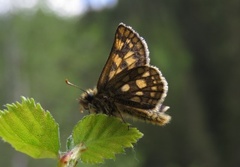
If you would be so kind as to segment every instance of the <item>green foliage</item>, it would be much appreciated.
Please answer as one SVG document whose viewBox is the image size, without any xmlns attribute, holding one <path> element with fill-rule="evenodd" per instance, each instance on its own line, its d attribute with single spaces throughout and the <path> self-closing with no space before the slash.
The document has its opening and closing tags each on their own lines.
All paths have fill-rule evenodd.
<svg viewBox="0 0 240 167">
<path fill-rule="evenodd" d="M 124 152 L 124 148 L 133 146 L 132 144 L 138 142 L 136 141 L 144 135 L 136 129 L 131 127 L 117 118 L 108 116 L 103 114 L 93 114 L 86 116 L 75 126 L 71 136 L 67 140 L 67 152 L 60 155 L 59 132 L 59 127 L 49 112 L 44 110 L 41 106 L 32 99 L 22 97 L 22 103 L 17 102 L 15 103 L 6 105 L 7 109 L 0 111 L 0 135 L 2 139 L 9 143 L 17 150 L 35 158 L 60 158 L 58 165 L 62 167 L 69 166 L 67 167 L 75 166 L 80 158 L 83 163 L 103 163 L 105 159 L 115 159 L 115 154 Z"/>
<path fill-rule="evenodd" d="M 124 148 L 129 147 L 133 147 L 132 143 L 135 143 L 144 135 L 135 128 L 129 127 L 129 125 L 114 117 L 110 117 L 103 114 L 93 114 L 83 118 L 75 127 L 72 134 L 75 145 L 82 143 L 86 146 L 86 150 L 83 153 L 81 157 L 81 161 L 85 163 L 103 163 L 105 159 L 114 159 L 116 153 L 124 153 Z"/>
<path fill-rule="evenodd" d="M 6 141 L 12 145 L 15 149 L 28 155 L 35 158 L 57 158 L 60 145 L 59 142 L 59 136 L 58 125 L 48 111 L 44 111 L 40 104 L 36 104 L 33 99 L 27 99 L 22 96 L 22 103 L 17 102 L 13 104 L 6 104 L 7 109 L 0 112 L 0 136 Z"/>
</svg>

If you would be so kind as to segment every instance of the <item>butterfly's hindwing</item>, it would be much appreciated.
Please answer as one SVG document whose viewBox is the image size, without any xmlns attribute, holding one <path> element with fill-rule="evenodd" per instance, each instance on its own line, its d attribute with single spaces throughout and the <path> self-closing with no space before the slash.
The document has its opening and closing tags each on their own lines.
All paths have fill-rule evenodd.
<svg viewBox="0 0 240 167">
<path fill-rule="evenodd" d="M 121 103 L 125 105 L 143 109 L 153 109 L 158 104 L 160 100 L 163 100 L 166 95 L 167 91 L 167 84 L 164 78 L 159 71 L 159 70 L 154 67 L 146 66 L 139 66 L 141 67 L 137 67 L 130 70 L 126 70 L 121 73 L 117 75 L 110 81 L 106 87 L 106 90 L 110 92 L 113 96 L 115 102 Z"/>
<path fill-rule="evenodd" d="M 130 27 L 125 26 L 124 24 L 120 24 L 118 27 L 116 32 L 114 41 L 110 55 L 105 65 L 98 82 L 97 88 L 100 90 L 106 86 L 108 82 L 112 79 L 118 74 L 124 70 L 129 70 L 135 67 L 139 66 L 143 66 L 149 64 L 149 57 L 148 59 L 149 52 L 146 44 L 143 38 L 142 38 Z"/>
<path fill-rule="evenodd" d="M 151 110 L 147 110 L 131 107 L 118 103 L 116 103 L 117 108 L 123 115 L 127 117 L 130 116 L 139 120 L 140 120 L 152 123 L 152 124 L 156 124 L 161 126 L 166 124 L 167 123 L 171 120 L 171 117 L 165 113 L 169 108 L 168 106 L 160 105 L 156 106 L 155 108 Z"/>
</svg>

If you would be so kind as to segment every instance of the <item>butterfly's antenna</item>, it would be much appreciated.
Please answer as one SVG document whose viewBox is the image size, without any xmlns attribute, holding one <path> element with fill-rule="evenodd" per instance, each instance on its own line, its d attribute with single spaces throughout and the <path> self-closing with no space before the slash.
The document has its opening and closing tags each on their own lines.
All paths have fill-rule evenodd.
<svg viewBox="0 0 240 167">
<path fill-rule="evenodd" d="M 81 90 L 85 92 L 87 92 L 78 86 L 68 81 L 68 79 L 65 79 L 66 84 L 72 86 Z"/>
</svg>

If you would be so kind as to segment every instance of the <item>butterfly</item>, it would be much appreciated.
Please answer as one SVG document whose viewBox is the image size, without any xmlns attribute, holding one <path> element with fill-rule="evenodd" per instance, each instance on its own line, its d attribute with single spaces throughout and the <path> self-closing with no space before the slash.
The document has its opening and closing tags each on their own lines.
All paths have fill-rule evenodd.
<svg viewBox="0 0 240 167">
<path fill-rule="evenodd" d="M 81 107 L 81 111 L 87 110 L 91 113 L 103 113 L 107 115 L 120 117 L 124 121 L 123 117 L 129 116 L 135 118 L 158 125 L 164 125 L 170 121 L 171 117 L 165 113 L 170 108 L 162 104 L 167 94 L 168 86 L 166 79 L 162 75 L 158 68 L 150 65 L 149 53 L 147 45 L 144 39 L 134 30 L 130 26 L 120 23 L 116 30 L 114 42 L 109 56 L 98 81 L 96 88 L 87 90 L 80 96 L 79 101 Z"/>
</svg>

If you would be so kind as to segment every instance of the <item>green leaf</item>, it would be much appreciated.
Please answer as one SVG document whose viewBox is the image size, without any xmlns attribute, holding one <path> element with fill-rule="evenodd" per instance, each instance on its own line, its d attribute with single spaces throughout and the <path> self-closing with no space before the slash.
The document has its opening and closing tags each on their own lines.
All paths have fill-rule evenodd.
<svg viewBox="0 0 240 167">
<path fill-rule="evenodd" d="M 71 134 L 67 139 L 66 146 L 66 147 L 68 151 L 74 148 L 74 142 Z"/>
<path fill-rule="evenodd" d="M 22 97 L 22 103 L 17 102 L 12 104 L 6 104 L 7 109 L 3 111 L 0 110 L 0 135 L 2 139 L 11 144 L 15 149 L 28 155 L 35 158 L 57 158 L 60 145 L 59 142 L 59 129 L 58 125 L 48 111 L 44 111 L 40 104 L 36 104 L 34 100 Z"/>
<path fill-rule="evenodd" d="M 81 161 L 85 163 L 89 163 L 93 164 L 98 163 L 103 163 L 105 159 L 115 159 L 115 154 L 124 152 L 124 148 L 129 147 L 133 147 L 132 143 L 136 143 L 136 142 L 144 135 L 135 128 L 129 127 L 129 125 L 114 117 L 101 114 L 92 114 L 85 117 L 80 121 L 78 123 L 75 127 L 72 135 L 74 140 L 74 144 L 77 145 L 81 143 L 85 145 L 86 149 L 81 155 Z"/>
</svg>

